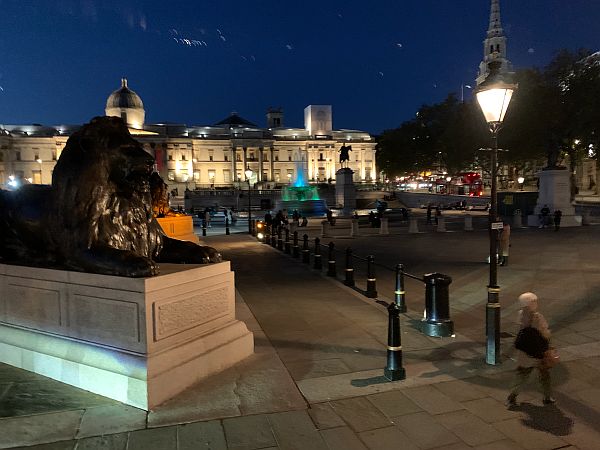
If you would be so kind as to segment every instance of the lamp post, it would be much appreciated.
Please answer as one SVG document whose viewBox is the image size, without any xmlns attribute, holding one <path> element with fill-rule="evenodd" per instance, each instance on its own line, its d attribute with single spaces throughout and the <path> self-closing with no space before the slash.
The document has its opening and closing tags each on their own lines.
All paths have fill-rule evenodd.
<svg viewBox="0 0 600 450">
<path fill-rule="evenodd" d="M 252 234 L 251 210 L 251 177 L 253 176 L 254 172 L 247 165 L 247 167 L 244 173 L 248 182 L 248 230 L 249 234 Z"/>
<path fill-rule="evenodd" d="M 488 293 L 486 309 L 486 364 L 495 365 L 500 363 L 500 308 L 499 297 L 500 289 L 497 282 L 497 254 L 498 228 L 502 225 L 496 223 L 497 217 L 497 155 L 498 151 L 497 134 L 500 129 L 513 94 L 517 87 L 507 79 L 507 75 L 500 72 L 501 63 L 497 60 L 488 64 L 490 73 L 477 88 L 475 92 L 477 100 L 492 133 L 491 166 L 491 176 L 492 180 L 491 193 L 491 207 L 489 213 L 489 228 L 490 238 L 489 247 L 490 263 Z"/>
<path fill-rule="evenodd" d="M 521 191 L 523 191 L 525 178 L 521 176 L 522 177 L 518 177 L 517 181 L 518 181 L 520 188 Z"/>
</svg>

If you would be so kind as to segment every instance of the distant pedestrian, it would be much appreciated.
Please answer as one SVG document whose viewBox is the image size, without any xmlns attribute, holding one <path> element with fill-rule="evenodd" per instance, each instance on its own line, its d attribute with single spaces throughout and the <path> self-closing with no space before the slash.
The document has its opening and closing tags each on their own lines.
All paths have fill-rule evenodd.
<svg viewBox="0 0 600 450">
<path fill-rule="evenodd" d="M 440 205 L 437 205 L 436 209 L 435 220 L 435 225 L 437 226 L 439 222 L 439 219 L 442 215 L 442 210 Z"/>
<path fill-rule="evenodd" d="M 560 229 L 560 225 L 562 216 L 562 211 L 558 209 L 554 211 L 554 223 L 555 231 L 557 231 Z"/>
<path fill-rule="evenodd" d="M 554 404 L 555 400 L 552 396 L 552 389 L 550 373 L 550 369 L 543 356 L 548 349 L 551 337 L 547 322 L 543 315 L 538 312 L 538 298 L 533 292 L 527 292 L 520 295 L 518 299 L 521 307 L 519 314 L 520 331 L 518 335 L 522 337 L 523 346 L 519 344 L 519 337 L 514 345 L 527 349 L 528 353 L 523 350 L 518 350 L 516 377 L 507 401 L 508 407 L 516 407 L 518 394 L 533 370 L 537 368 L 539 372 L 539 378 L 543 392 L 543 404 L 548 405 Z"/>
<path fill-rule="evenodd" d="M 370 211 L 368 217 L 369 222 L 372 228 L 376 226 L 375 221 L 376 220 L 375 215 L 373 211 Z"/>
<path fill-rule="evenodd" d="M 308 221 L 306 217 L 304 216 L 302 216 L 302 220 L 299 226 L 304 227 L 306 227 L 308 223 Z"/>
<path fill-rule="evenodd" d="M 543 208 L 541 208 L 539 217 L 540 221 L 539 228 L 545 228 L 548 226 L 549 222 L 549 218 L 550 210 L 547 204 L 545 204 Z"/>
<path fill-rule="evenodd" d="M 508 262 L 510 243 L 510 238 L 511 228 L 508 223 L 504 223 L 502 231 L 500 237 L 500 251 L 501 257 L 500 262 L 500 266 L 507 266 Z"/>
<path fill-rule="evenodd" d="M 432 205 L 430 204 L 428 204 L 427 209 L 427 224 L 431 224 L 432 222 Z"/>
<path fill-rule="evenodd" d="M 210 212 L 208 208 L 206 208 L 204 212 L 204 220 L 206 224 L 206 227 L 210 228 L 211 226 L 211 219 Z"/>
</svg>

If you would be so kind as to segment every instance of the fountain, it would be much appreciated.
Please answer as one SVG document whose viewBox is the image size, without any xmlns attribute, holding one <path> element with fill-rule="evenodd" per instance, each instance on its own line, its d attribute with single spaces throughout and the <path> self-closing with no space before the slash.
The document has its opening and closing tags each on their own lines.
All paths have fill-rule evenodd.
<svg viewBox="0 0 600 450">
<path fill-rule="evenodd" d="M 287 209 L 289 215 L 296 209 L 301 216 L 322 216 L 326 214 L 327 206 L 326 201 L 320 198 L 316 186 L 308 185 L 306 181 L 306 160 L 302 158 L 301 152 L 294 152 L 293 158 L 296 162 L 295 179 L 291 185 L 285 186 L 282 189 L 281 200 L 276 201 L 276 209 L 279 210 Z"/>
</svg>

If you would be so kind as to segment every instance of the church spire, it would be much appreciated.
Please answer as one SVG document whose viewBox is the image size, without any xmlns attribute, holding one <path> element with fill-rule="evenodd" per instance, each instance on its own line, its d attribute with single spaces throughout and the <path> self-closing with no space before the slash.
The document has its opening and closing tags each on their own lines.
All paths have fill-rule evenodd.
<svg viewBox="0 0 600 450">
<path fill-rule="evenodd" d="M 484 56 L 479 68 L 479 73 L 476 81 L 478 85 L 482 83 L 489 73 L 488 64 L 492 61 L 499 61 L 501 64 L 500 72 L 509 72 L 513 70 L 510 62 L 507 58 L 507 40 L 501 24 L 500 5 L 499 0 L 491 0 L 490 15 L 489 25 L 486 37 L 484 41 Z"/>
</svg>

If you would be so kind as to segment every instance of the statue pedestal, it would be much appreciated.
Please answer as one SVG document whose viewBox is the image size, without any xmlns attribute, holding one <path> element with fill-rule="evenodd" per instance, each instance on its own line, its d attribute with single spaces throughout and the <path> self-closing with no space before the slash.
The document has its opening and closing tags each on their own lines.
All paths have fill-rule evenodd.
<svg viewBox="0 0 600 450">
<path fill-rule="evenodd" d="M 570 174 L 568 170 L 542 170 L 539 174 L 539 195 L 533 215 L 529 215 L 527 219 L 528 226 L 539 226 L 539 215 L 542 208 L 547 205 L 550 210 L 550 216 L 552 221 L 554 211 L 558 209 L 562 211 L 561 227 L 582 226 L 582 217 L 575 214 L 575 210 L 570 199 Z"/>
<path fill-rule="evenodd" d="M 193 220 L 192 216 L 184 215 L 180 216 L 169 216 L 156 219 L 166 235 L 172 238 L 189 241 L 196 243 L 200 243 L 198 237 L 194 232 Z"/>
<path fill-rule="evenodd" d="M 353 179 L 353 171 L 348 168 L 341 168 L 336 173 L 336 183 L 335 187 L 336 201 L 337 205 L 342 207 L 339 216 L 351 216 L 356 208 L 356 191 Z"/>
<path fill-rule="evenodd" d="M 0 264 L 0 361 L 147 410 L 176 395 L 201 379 L 230 367 L 253 353 L 253 336 L 244 323 L 235 319 L 235 298 L 234 275 L 228 262 L 208 265 L 189 265 L 161 264 L 162 275 L 148 278 L 130 278 Z"/>
</svg>

